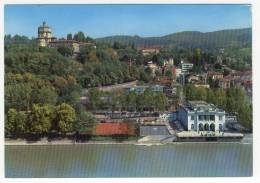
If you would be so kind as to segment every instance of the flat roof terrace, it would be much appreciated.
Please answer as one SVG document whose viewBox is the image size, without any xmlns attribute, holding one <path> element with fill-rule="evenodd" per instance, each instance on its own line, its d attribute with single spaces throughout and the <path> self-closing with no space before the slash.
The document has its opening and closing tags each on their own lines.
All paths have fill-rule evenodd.
<svg viewBox="0 0 260 183">
<path fill-rule="evenodd" d="M 217 108 L 214 104 L 210 104 L 204 101 L 189 101 L 181 105 L 188 111 L 191 112 L 197 111 L 208 112 L 225 112 L 224 110 Z"/>
</svg>

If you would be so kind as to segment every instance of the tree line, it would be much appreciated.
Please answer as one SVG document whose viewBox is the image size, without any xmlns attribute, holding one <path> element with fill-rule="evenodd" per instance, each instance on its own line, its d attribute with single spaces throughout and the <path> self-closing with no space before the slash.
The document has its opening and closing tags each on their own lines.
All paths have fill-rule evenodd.
<svg viewBox="0 0 260 183">
<path fill-rule="evenodd" d="M 79 132 L 83 131 L 88 132 L 86 131 L 91 131 L 96 121 L 94 117 L 88 112 L 81 113 L 80 117 L 77 118 L 75 109 L 68 104 L 62 102 L 62 104 L 55 106 L 47 104 L 33 104 L 31 111 L 18 111 L 14 108 L 10 108 L 6 114 L 5 132 L 6 136 L 13 137 L 22 137 L 27 134 L 42 135 L 46 135 L 51 132 L 55 131 L 57 133 L 65 134 L 69 132 L 73 132 L 77 131 Z"/>
<path fill-rule="evenodd" d="M 124 91 L 108 92 L 104 92 L 99 90 L 95 88 L 91 89 L 90 89 L 88 93 L 88 97 L 89 101 L 88 106 L 91 110 L 95 110 L 106 109 L 113 111 L 117 110 L 122 111 L 140 111 L 138 112 L 147 111 L 165 111 L 168 105 L 168 101 L 167 98 L 164 93 L 160 92 L 154 92 L 149 89 L 147 89 L 142 93 L 137 93 L 133 91 Z"/>
</svg>

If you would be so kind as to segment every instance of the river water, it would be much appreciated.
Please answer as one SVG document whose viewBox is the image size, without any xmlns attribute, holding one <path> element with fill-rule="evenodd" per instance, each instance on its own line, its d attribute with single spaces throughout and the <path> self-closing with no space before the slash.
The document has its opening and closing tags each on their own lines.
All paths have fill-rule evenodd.
<svg viewBox="0 0 260 183">
<path fill-rule="evenodd" d="M 231 177 L 236 176 L 252 176 L 252 167 L 253 163 L 252 150 L 252 144 L 230 143 L 184 143 L 180 144 L 154 145 L 153 146 L 110 144 L 66 145 L 34 146 L 5 146 L 5 177 L 50 177 L 57 177 L 67 178 L 98 177 L 190 177 L 227 176 Z"/>
</svg>

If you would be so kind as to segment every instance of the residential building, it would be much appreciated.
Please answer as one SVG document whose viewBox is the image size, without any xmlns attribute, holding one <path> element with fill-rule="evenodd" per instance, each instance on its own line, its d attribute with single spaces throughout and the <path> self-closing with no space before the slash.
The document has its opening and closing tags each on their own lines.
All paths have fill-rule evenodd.
<svg viewBox="0 0 260 183">
<path fill-rule="evenodd" d="M 48 47 L 53 48 L 58 48 L 62 46 L 65 46 L 70 48 L 73 49 L 74 54 L 78 54 L 79 53 L 81 48 L 85 46 L 92 46 L 92 44 L 91 43 L 87 43 L 79 42 L 74 40 L 70 40 L 60 39 L 61 40 L 57 40 L 49 42 Z"/>
<path fill-rule="evenodd" d="M 200 76 L 198 75 L 189 75 L 191 76 L 187 76 L 187 82 L 190 83 L 196 83 L 201 81 Z"/>
<path fill-rule="evenodd" d="M 163 92 L 164 90 L 164 86 L 160 85 L 155 85 L 147 86 L 149 85 L 145 85 L 141 86 L 136 86 L 128 88 L 125 89 L 129 92 L 136 92 L 134 93 L 139 94 L 144 93 L 145 90 L 149 89 L 153 92 Z"/>
<path fill-rule="evenodd" d="M 159 69 L 158 65 L 154 64 L 152 61 L 148 61 L 150 62 L 147 62 L 146 68 L 149 68 L 151 71 L 154 77 L 155 74 L 155 71 Z"/>
<path fill-rule="evenodd" d="M 220 88 L 227 89 L 231 87 L 232 85 L 233 87 L 233 82 L 234 80 L 232 76 L 227 76 L 223 78 L 218 80 L 218 84 Z"/>
<path fill-rule="evenodd" d="M 146 56 L 152 54 L 158 54 L 160 52 L 160 48 L 158 47 L 149 47 L 145 48 L 138 48 L 141 52 L 143 56 Z"/>
<path fill-rule="evenodd" d="M 168 58 L 170 59 L 164 59 L 163 62 L 163 66 L 173 66 L 174 65 L 174 61 L 173 58 Z"/>
<path fill-rule="evenodd" d="M 172 85 L 173 81 L 172 79 L 166 76 L 158 78 L 155 78 L 157 79 L 153 82 L 156 84 L 157 84 L 170 87 Z"/>
<path fill-rule="evenodd" d="M 150 87 L 151 91 L 156 92 L 163 92 L 164 90 L 164 86 L 158 85 L 151 85 Z"/>
<path fill-rule="evenodd" d="M 203 101 L 189 101 L 187 102 L 179 105 L 178 109 L 177 110 L 177 120 L 181 122 L 185 129 L 188 131 L 205 132 L 205 131 L 209 132 L 224 131 L 225 129 L 225 111 L 218 108 L 214 105 L 213 104 L 209 104 Z"/>
<path fill-rule="evenodd" d="M 175 70 L 175 74 L 176 78 L 179 78 L 182 73 L 182 69 L 180 68 L 176 68 Z"/>
<path fill-rule="evenodd" d="M 182 61 L 181 62 L 181 69 L 182 73 L 187 73 L 193 68 L 193 64 L 191 63 L 186 62 Z"/>
<path fill-rule="evenodd" d="M 38 45 L 41 47 L 45 47 L 56 48 L 56 49 L 62 46 L 66 46 L 67 47 L 72 48 L 75 55 L 79 53 L 81 47 L 86 46 L 93 46 L 95 49 L 95 45 L 92 43 L 80 42 L 75 40 L 57 39 L 56 38 L 52 36 L 52 30 L 46 23 L 44 21 L 42 25 L 38 27 Z"/>
<path fill-rule="evenodd" d="M 135 92 L 137 94 L 145 93 L 143 92 L 150 86 L 133 86 L 135 87 L 126 88 L 126 91 L 131 92 Z"/>
<path fill-rule="evenodd" d="M 198 88 L 198 87 L 209 88 L 210 88 L 210 85 L 209 84 L 201 83 L 197 82 L 199 83 L 194 83 L 194 86 Z"/>
<path fill-rule="evenodd" d="M 223 73 L 211 71 L 208 71 L 207 74 L 207 79 L 211 79 L 211 80 L 215 81 L 219 79 L 222 79 L 223 77 Z"/>
</svg>

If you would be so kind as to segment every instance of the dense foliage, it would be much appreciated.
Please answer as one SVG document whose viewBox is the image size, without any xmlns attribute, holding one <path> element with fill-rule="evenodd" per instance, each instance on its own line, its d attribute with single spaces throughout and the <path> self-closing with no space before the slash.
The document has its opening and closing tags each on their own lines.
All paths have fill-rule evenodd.
<svg viewBox="0 0 260 183">
<path fill-rule="evenodd" d="M 107 109 L 113 111 L 117 110 L 122 111 L 141 111 L 139 112 L 146 111 L 165 111 L 168 105 L 168 102 L 166 97 L 164 93 L 160 92 L 152 92 L 152 91 L 148 89 L 143 92 L 144 93 L 139 94 L 132 92 L 121 91 L 113 92 L 104 92 L 94 88 L 89 90 L 89 95 L 88 93 L 89 101 L 89 106 L 92 110 L 103 109 Z"/>
<path fill-rule="evenodd" d="M 250 69 L 252 65 L 251 48 L 248 39 L 251 32 L 246 29 L 236 33 L 223 43 L 225 47 L 224 51 L 218 46 L 222 44 L 217 43 L 213 49 L 206 49 L 205 45 L 214 43 L 205 43 L 205 37 L 202 45 L 192 38 L 194 43 L 190 43 L 189 39 L 184 38 L 188 32 L 166 36 L 162 39 L 154 38 L 141 38 L 137 36 L 129 38 L 130 42 L 126 44 L 122 40 L 112 39 L 105 43 L 101 40 L 93 40 L 82 32 L 67 35 L 67 39 L 72 40 L 95 43 L 97 41 L 96 46 L 86 46 L 80 49 L 80 53 L 75 58 L 72 50 L 62 46 L 57 49 L 37 47 L 37 39 L 30 39 L 24 36 L 5 36 L 5 125 L 6 135 L 16 137 L 25 134 L 46 134 L 54 130 L 63 134 L 74 131 L 83 132 L 94 130 L 96 120 L 80 101 L 81 92 L 83 88 L 89 88 L 89 110 L 103 109 L 137 111 L 162 111 L 168 108 L 169 101 L 163 93 L 154 93 L 148 90 L 141 94 L 131 92 L 127 93 L 119 91 L 110 93 L 98 91 L 95 87 L 117 84 L 137 80 L 141 83 L 148 83 L 154 78 L 150 69 L 145 66 L 149 60 L 162 67 L 165 59 L 173 58 L 175 66 L 180 64 L 180 60 L 186 60 L 194 64 L 193 72 L 197 73 L 202 72 L 204 64 L 213 64 L 215 70 L 221 70 L 218 61 L 238 70 Z M 252 128 L 252 105 L 246 102 L 244 93 L 237 89 L 231 89 L 227 91 L 221 90 L 203 89 L 187 86 L 185 89 L 186 99 L 196 99 L 205 100 L 214 103 L 230 112 L 237 113 L 241 121 L 248 127 Z M 168 44 L 160 50 L 160 54 L 152 54 L 144 56 L 137 48 L 140 39 L 154 39 L 156 43 L 161 41 L 175 44 Z M 164 75 L 173 78 L 172 72 L 167 69 Z M 196 35 L 212 37 L 211 34 L 196 33 Z M 156 70 L 155 77 L 161 77 L 162 73 Z M 186 47 L 188 40 L 192 47 Z M 150 40 L 149 44 L 154 42 Z M 219 37 L 223 36 L 218 33 Z"/>
<path fill-rule="evenodd" d="M 97 42 L 101 42 L 110 43 L 118 42 L 122 44 L 140 46 L 145 46 L 147 47 L 157 45 L 157 46 L 180 47 L 187 49 L 194 48 L 200 48 L 208 50 L 213 50 L 217 48 L 224 48 L 229 47 L 232 42 L 242 47 L 250 46 L 252 43 L 252 28 L 246 28 L 244 29 L 224 30 L 220 31 L 210 32 L 205 33 L 193 31 L 188 31 L 175 33 L 160 37 L 147 37 L 147 38 L 136 36 L 113 36 L 101 38 L 96 39 Z"/>
</svg>

